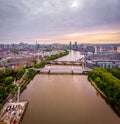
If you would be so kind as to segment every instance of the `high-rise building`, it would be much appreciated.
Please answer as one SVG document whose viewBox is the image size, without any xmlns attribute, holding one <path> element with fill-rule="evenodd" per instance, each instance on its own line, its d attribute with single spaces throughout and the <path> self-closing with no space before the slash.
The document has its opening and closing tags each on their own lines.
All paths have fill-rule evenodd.
<svg viewBox="0 0 120 124">
<path fill-rule="evenodd" d="M 94 46 L 94 54 L 97 54 L 97 46 Z"/>
<path fill-rule="evenodd" d="M 70 40 L 69 48 L 71 51 L 72 45 L 71 41 Z"/>
<path fill-rule="evenodd" d="M 79 47 L 77 46 L 77 42 L 75 42 L 75 48 Z"/>
</svg>

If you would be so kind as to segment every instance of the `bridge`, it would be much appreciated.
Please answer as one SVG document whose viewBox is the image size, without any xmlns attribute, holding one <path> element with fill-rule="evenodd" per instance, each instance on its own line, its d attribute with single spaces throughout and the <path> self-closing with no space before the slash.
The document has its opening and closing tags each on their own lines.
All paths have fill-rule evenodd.
<svg viewBox="0 0 120 124">
<path fill-rule="evenodd" d="M 40 69 L 36 69 L 38 73 L 43 74 L 71 74 L 76 75 L 85 74 L 89 71 L 91 70 L 88 68 L 84 68 L 81 66 L 71 66 L 69 65 L 65 66 L 67 65 L 62 66 L 58 65 L 51 65 L 53 66 L 46 65 L 44 68 Z"/>
<path fill-rule="evenodd" d="M 85 64 L 81 61 L 60 61 L 55 60 L 51 61 L 47 61 L 46 64 L 59 65 L 73 65 L 80 66 L 81 65 L 82 67 L 82 64 Z"/>
</svg>

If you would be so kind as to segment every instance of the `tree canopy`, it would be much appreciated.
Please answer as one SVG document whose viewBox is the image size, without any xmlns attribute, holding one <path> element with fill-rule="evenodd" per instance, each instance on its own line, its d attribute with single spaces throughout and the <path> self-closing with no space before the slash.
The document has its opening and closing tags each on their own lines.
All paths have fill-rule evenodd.
<svg viewBox="0 0 120 124">
<path fill-rule="evenodd" d="M 119 77 L 120 75 L 118 75 L 120 72 L 120 70 L 114 69 L 107 69 L 99 68 L 95 68 L 90 72 L 88 74 L 89 78 L 91 78 L 103 92 L 104 92 L 111 104 L 115 106 L 115 108 L 117 108 L 120 113 L 120 81 Z"/>
</svg>

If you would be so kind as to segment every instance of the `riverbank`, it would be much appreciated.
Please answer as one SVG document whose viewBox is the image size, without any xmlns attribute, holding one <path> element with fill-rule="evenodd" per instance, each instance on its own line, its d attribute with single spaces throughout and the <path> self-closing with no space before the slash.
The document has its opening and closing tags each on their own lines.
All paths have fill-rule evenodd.
<svg viewBox="0 0 120 124">
<path fill-rule="evenodd" d="M 65 50 L 65 51 L 58 54 L 52 55 L 51 56 L 46 58 L 46 60 L 54 60 L 60 58 L 69 54 L 69 51 Z"/>
<path fill-rule="evenodd" d="M 93 85 L 95 89 L 99 92 L 101 96 L 107 100 L 107 98 L 105 94 L 98 88 L 96 84 L 92 79 L 88 77 L 88 79 L 91 83 L 92 87 Z"/>
<path fill-rule="evenodd" d="M 28 69 L 25 75 L 20 84 L 21 90 L 22 93 L 26 87 L 34 77 L 37 73 L 38 72 L 32 69 Z"/>
<path fill-rule="evenodd" d="M 90 80 L 99 93 L 105 98 L 105 101 L 106 99 L 108 104 L 109 102 L 109 104 L 119 116 L 120 118 L 120 94 L 119 96 L 120 92 L 120 80 L 116 77 L 111 74 L 111 72 L 110 74 L 108 70 L 101 68 L 94 68 L 93 70 L 88 73 L 88 76 Z"/>
<path fill-rule="evenodd" d="M 120 113 L 118 109 L 113 105 L 112 105 L 107 97 L 103 92 L 104 91 L 100 90 L 94 81 L 88 77 L 88 79 L 93 87 L 98 91 L 102 98 L 103 97 L 107 103 L 108 104 L 109 104 L 113 111 L 120 117 Z"/>
</svg>

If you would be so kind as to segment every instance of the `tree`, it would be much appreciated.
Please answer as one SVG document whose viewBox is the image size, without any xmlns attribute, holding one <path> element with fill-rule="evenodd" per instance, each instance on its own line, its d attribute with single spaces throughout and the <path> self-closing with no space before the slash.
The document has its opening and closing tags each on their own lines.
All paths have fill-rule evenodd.
<svg viewBox="0 0 120 124">
<path fill-rule="evenodd" d="M 5 71 L 5 75 L 8 76 L 13 76 L 15 73 L 13 69 L 7 68 Z"/>
<path fill-rule="evenodd" d="M 0 87 L 0 103 L 2 103 L 5 97 L 5 88 L 1 86 Z"/>
<path fill-rule="evenodd" d="M 13 80 L 13 77 L 11 75 L 10 77 L 6 77 L 4 82 L 6 86 L 12 84 Z"/>
<path fill-rule="evenodd" d="M 116 69 L 112 68 L 114 69 L 107 69 L 107 71 L 111 73 L 113 75 L 119 79 L 120 79 L 120 69 Z"/>
<path fill-rule="evenodd" d="M 16 73 L 16 78 L 19 80 L 23 75 L 25 71 L 25 69 L 23 68 L 21 68 L 17 70 Z"/>
<path fill-rule="evenodd" d="M 46 62 L 45 61 L 41 61 L 39 64 L 35 64 L 34 67 L 37 68 L 43 68 L 45 66 Z"/>
<path fill-rule="evenodd" d="M 16 86 L 13 84 L 11 84 L 6 87 L 6 92 L 11 93 L 9 92 L 13 92 L 12 91 Z"/>
<path fill-rule="evenodd" d="M 0 83 L 3 83 L 5 77 L 5 73 L 1 70 L 0 71 Z"/>
</svg>

